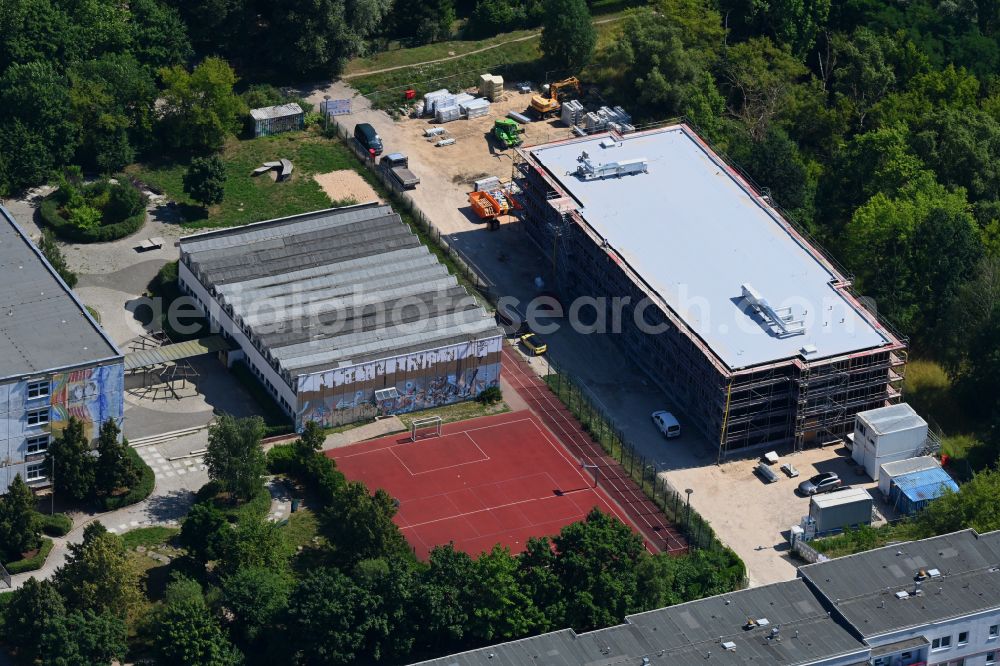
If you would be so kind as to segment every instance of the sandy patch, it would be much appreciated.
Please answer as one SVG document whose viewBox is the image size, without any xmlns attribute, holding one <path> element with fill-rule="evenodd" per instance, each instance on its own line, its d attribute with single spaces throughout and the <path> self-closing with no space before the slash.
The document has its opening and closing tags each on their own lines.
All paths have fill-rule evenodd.
<svg viewBox="0 0 1000 666">
<path fill-rule="evenodd" d="M 352 170 L 340 170 L 322 174 L 313 175 L 314 180 L 318 183 L 330 199 L 334 202 L 342 203 L 349 200 L 355 203 L 365 203 L 379 200 L 378 195 L 367 181 L 363 179 L 361 175 Z"/>
</svg>

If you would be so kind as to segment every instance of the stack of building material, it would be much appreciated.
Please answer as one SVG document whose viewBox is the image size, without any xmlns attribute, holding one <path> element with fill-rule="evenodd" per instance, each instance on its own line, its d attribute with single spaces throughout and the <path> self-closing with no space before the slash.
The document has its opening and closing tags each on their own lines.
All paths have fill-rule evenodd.
<svg viewBox="0 0 1000 666">
<path fill-rule="evenodd" d="M 439 123 L 445 123 L 457 120 L 462 116 L 458 105 L 453 103 L 447 106 L 443 106 L 439 103 L 435 105 L 435 120 Z"/>
<path fill-rule="evenodd" d="M 424 95 L 424 111 L 425 115 L 435 115 L 438 107 L 445 107 L 455 105 L 455 100 L 456 96 L 452 94 L 446 89 L 441 89 Z"/>
<path fill-rule="evenodd" d="M 490 103 L 487 99 L 481 98 L 476 98 L 459 107 L 462 112 L 470 119 L 488 115 L 490 110 Z"/>
<path fill-rule="evenodd" d="M 582 116 L 583 125 L 588 134 L 610 129 L 622 134 L 630 133 L 635 131 L 635 127 L 630 124 L 632 117 L 619 107 L 611 108 L 603 105 L 595 112 L 589 112 Z"/>
<path fill-rule="evenodd" d="M 462 92 L 455 96 L 455 101 L 460 107 L 468 102 L 474 100 L 475 96 L 469 93 Z"/>
<path fill-rule="evenodd" d="M 474 181 L 474 191 L 487 191 L 499 188 L 501 183 L 499 177 L 495 176 L 492 176 Z"/>
<path fill-rule="evenodd" d="M 504 82 L 503 77 L 496 75 L 484 74 L 479 76 L 479 92 L 480 96 L 484 97 L 494 102 L 502 97 L 504 88 Z"/>
<path fill-rule="evenodd" d="M 571 127 L 578 124 L 584 112 L 584 106 L 577 100 L 570 100 L 562 104 L 561 113 L 561 120 L 566 126 Z"/>
</svg>

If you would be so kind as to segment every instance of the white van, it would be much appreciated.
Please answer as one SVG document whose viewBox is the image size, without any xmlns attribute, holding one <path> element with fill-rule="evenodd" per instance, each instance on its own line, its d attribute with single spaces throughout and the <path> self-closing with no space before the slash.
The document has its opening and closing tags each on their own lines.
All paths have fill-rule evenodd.
<svg viewBox="0 0 1000 666">
<path fill-rule="evenodd" d="M 675 438 L 681 436 L 681 430 L 679 422 L 671 412 L 664 410 L 660 410 L 653 413 L 651 417 L 654 424 L 664 437 L 669 438 Z"/>
</svg>

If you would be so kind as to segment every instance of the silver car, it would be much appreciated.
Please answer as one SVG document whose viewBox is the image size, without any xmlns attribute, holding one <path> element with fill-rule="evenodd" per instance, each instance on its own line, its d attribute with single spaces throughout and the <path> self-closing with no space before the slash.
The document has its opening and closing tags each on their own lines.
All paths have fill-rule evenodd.
<svg viewBox="0 0 1000 666">
<path fill-rule="evenodd" d="M 812 477 L 800 483 L 798 489 L 801 494 L 808 496 L 828 492 L 839 489 L 843 486 L 843 482 L 835 472 L 823 472 Z"/>
<path fill-rule="evenodd" d="M 651 417 L 654 424 L 664 437 L 669 438 L 675 438 L 681 436 L 681 429 L 678 421 L 674 415 L 670 412 L 665 410 L 660 410 L 652 413 Z"/>
</svg>

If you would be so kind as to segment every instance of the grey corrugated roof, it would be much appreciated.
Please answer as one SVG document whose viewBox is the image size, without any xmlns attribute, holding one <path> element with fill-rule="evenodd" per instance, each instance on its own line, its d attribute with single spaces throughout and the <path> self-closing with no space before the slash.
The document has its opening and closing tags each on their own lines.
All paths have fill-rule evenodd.
<svg viewBox="0 0 1000 666">
<path fill-rule="evenodd" d="M 801 348 L 812 344 L 818 351 L 808 361 L 886 345 L 891 341 L 887 332 L 875 328 L 835 283 L 844 279 L 799 237 L 768 203 L 754 193 L 684 125 L 627 135 L 607 143 L 608 133 L 546 144 L 526 149 L 577 202 L 574 206 L 589 226 L 645 280 L 728 367 L 735 369 L 801 356 Z M 767 331 L 745 304 L 740 287 L 747 282 L 775 308 L 791 307 L 792 319 L 805 322 L 806 334 L 780 338 Z M 574 175 L 584 151 L 596 165 L 642 159 L 648 163 L 648 173 L 586 180 Z"/>
<path fill-rule="evenodd" d="M 829 616 L 820 601 L 802 580 L 794 580 L 718 596 L 630 616 L 623 625 L 578 635 L 571 630 L 564 630 L 540 636 L 422 662 L 422 666 L 538 666 L 610 666 L 614 664 L 642 664 L 642 657 L 649 657 L 652 664 L 721 664 L 725 666 L 752 664 L 784 665 L 807 664 L 826 658 L 856 656 L 860 664 L 869 652 L 849 631 Z M 747 630 L 743 628 L 748 618 L 769 620 L 767 626 Z M 731 651 L 722 647 L 723 642 L 733 642 L 735 646 Z M 772 637 L 773 628 L 779 629 L 777 635 Z"/>
<path fill-rule="evenodd" d="M 39 374 L 46 371 L 89 364 L 99 361 L 120 358 L 122 354 L 88 314 L 76 297 L 62 281 L 6 209 L 0 207 L 0 271 L 4 283 L 0 291 L 0 378 Z"/>
<path fill-rule="evenodd" d="M 836 609 L 866 638 L 907 628 L 950 619 L 990 609 L 1000 609 L 1000 531 L 978 536 L 971 530 L 890 546 L 799 568 L 800 574 L 833 604 Z M 899 599 L 895 595 L 899 591 L 915 592 L 915 577 L 919 570 L 938 569 L 943 575 L 921 582 L 921 595 Z"/>
<path fill-rule="evenodd" d="M 250 114 L 254 120 L 261 120 L 271 118 L 277 118 L 295 115 L 304 113 L 302 109 L 297 103 L 288 103 L 280 105 L 251 109 Z"/>
<path fill-rule="evenodd" d="M 926 421 L 918 415 L 908 403 L 900 403 L 858 413 L 857 417 L 861 419 L 878 433 L 883 434 L 905 430 L 917 427 L 926 427 Z"/>
<path fill-rule="evenodd" d="M 182 259 L 202 283 L 278 364 L 281 371 L 299 375 L 464 341 L 496 337 L 503 334 L 487 314 L 388 206 L 372 204 L 321 211 L 180 240 Z M 384 316 L 375 316 L 378 308 Z"/>
</svg>

